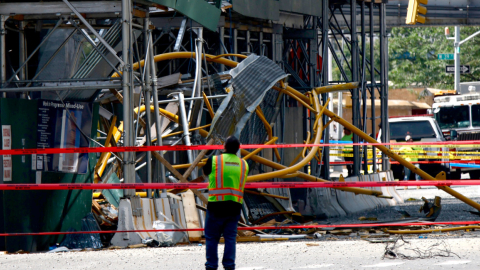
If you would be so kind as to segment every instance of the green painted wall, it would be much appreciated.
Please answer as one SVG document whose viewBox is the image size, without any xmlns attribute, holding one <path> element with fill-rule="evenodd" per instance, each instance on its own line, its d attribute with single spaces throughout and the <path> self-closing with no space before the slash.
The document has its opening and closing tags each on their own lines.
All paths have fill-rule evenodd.
<svg viewBox="0 0 480 270">
<path fill-rule="evenodd" d="M 0 210 L 0 216 L 5 232 L 36 232 L 67 231 L 70 227 L 80 231 L 82 218 L 91 211 L 92 190 L 60 190 L 58 191 L 5 191 L 0 194 Z M 11 125 L 12 131 L 12 149 L 22 148 L 22 138 L 25 138 L 25 148 L 36 148 L 37 137 L 37 100 L 5 99 L 0 99 L 0 125 Z M 4 244 L 3 249 L 13 253 L 19 250 L 34 251 L 47 250 L 49 246 L 60 243 L 65 236 L 43 236 L 7 237 L 0 239 Z M 96 161 L 96 154 L 89 154 L 89 162 L 88 171 L 86 175 L 46 172 L 42 173 L 42 183 L 93 183 L 93 171 Z M 35 183 L 35 172 L 31 170 L 31 156 L 26 156 L 24 163 L 21 156 L 12 156 L 13 164 L 12 183 Z M 96 137 L 96 129 L 98 121 L 98 104 L 94 104 L 93 108 L 92 131 L 92 137 Z"/>
</svg>

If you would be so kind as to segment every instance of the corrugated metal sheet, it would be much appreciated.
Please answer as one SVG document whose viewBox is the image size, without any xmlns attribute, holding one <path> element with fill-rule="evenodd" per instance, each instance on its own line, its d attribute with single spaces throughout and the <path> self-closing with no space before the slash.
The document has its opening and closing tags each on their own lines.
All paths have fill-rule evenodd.
<svg viewBox="0 0 480 270">
<path fill-rule="evenodd" d="M 212 122 L 212 126 L 209 137 L 216 139 L 218 142 L 223 141 L 230 135 L 240 136 L 243 129 L 248 120 L 257 106 L 259 106 L 268 90 L 277 82 L 287 76 L 283 70 L 271 60 L 262 56 L 252 55 L 241 62 L 238 66 L 229 72 L 232 76 L 230 88 L 233 89 L 221 104 Z"/>
</svg>

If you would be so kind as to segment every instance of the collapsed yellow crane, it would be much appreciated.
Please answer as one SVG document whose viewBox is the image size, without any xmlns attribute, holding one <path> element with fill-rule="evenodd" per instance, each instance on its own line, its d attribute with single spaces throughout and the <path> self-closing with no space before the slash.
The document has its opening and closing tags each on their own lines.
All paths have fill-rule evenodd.
<svg viewBox="0 0 480 270">
<path fill-rule="evenodd" d="M 254 175 L 250 175 L 247 179 L 248 182 L 261 181 L 279 177 L 280 178 L 299 177 L 307 181 L 320 182 L 330 182 L 302 172 L 300 170 L 317 155 L 320 141 L 324 127 L 321 118 L 323 114 L 331 118 L 327 125 L 333 121 L 338 123 L 349 129 L 365 141 L 371 143 L 378 143 L 378 142 L 342 118 L 327 109 L 326 109 L 328 101 L 322 106 L 318 98 L 318 94 L 336 91 L 358 88 L 358 83 L 350 83 L 316 88 L 311 91 L 304 94 L 280 82 L 281 88 L 274 86 L 273 89 L 285 94 L 299 102 L 315 114 L 315 123 L 312 138 L 312 143 L 317 145 L 310 149 L 309 154 L 305 156 L 299 162 L 288 167 L 256 155 L 262 149 L 257 149 L 251 153 L 245 150 L 241 149 L 241 155 L 249 158 L 256 162 L 273 168 L 275 171 Z M 441 172 L 435 177 L 418 168 L 388 148 L 382 145 L 374 146 L 391 158 L 397 161 L 402 165 L 408 168 L 426 180 L 445 180 L 445 172 Z M 196 53 L 190 52 L 174 52 L 154 56 L 154 61 L 158 62 L 172 59 L 189 58 L 194 58 Z M 238 62 L 224 58 L 224 56 L 230 56 L 233 54 L 216 56 L 207 54 L 201 54 L 207 61 L 225 65 L 232 68 L 237 66 Z M 480 205 L 449 187 L 445 186 L 436 187 L 444 191 L 480 211 Z M 376 196 L 383 196 L 382 192 L 374 190 L 359 188 L 335 188 L 340 190 L 360 194 Z M 101 176 L 105 168 L 106 161 L 112 154 L 106 153 L 99 160 L 96 167 L 96 175 Z M 163 116 L 178 123 L 180 117 L 165 110 L 159 108 L 159 113 Z M 183 168 L 195 166 L 204 166 L 198 161 L 194 164 L 174 165 L 167 169 L 176 171 L 176 168 Z M 268 132 L 270 127 L 267 121 L 263 121 L 269 136 L 269 141 L 265 144 L 272 144 L 277 139 Z M 108 134 L 118 141 L 123 130 L 121 125 L 116 131 L 114 135 Z M 203 137 L 207 136 L 208 132 L 201 128 L 196 128 Z M 143 66 L 145 62 L 143 60 L 139 63 L 135 63 L 133 68 L 137 69 Z M 140 113 L 146 109 L 144 105 L 139 108 L 135 108 L 135 113 Z M 232 55 L 243 59 L 247 57 L 243 55 Z M 111 77 L 118 77 L 121 75 L 116 73 Z M 262 115 L 261 111 L 257 111 L 258 116 Z M 155 111 L 152 105 L 149 111 Z M 207 102 L 209 109 L 209 113 L 211 108 Z M 113 132 L 115 128 L 110 129 Z M 306 149 L 301 152 L 305 153 Z"/>
</svg>

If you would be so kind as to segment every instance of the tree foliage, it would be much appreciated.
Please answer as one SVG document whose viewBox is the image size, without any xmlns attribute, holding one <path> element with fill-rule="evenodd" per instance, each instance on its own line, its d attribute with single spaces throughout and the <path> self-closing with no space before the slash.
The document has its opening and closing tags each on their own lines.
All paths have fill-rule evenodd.
<svg viewBox="0 0 480 270">
<path fill-rule="evenodd" d="M 420 87 L 428 87 L 442 89 L 454 89 L 454 74 L 446 74 L 445 69 L 446 65 L 454 65 L 454 60 L 438 60 L 437 55 L 443 53 L 454 53 L 454 41 L 445 37 L 444 32 L 444 27 L 430 27 L 400 28 L 392 28 L 388 41 L 389 69 L 389 83 L 393 84 L 393 88 Z M 472 39 L 461 45 L 461 65 L 470 65 L 471 74 L 461 74 L 461 82 L 478 81 L 480 77 L 480 35 Z M 337 44 L 332 41 L 335 53 L 340 62 L 347 76 L 346 80 L 340 73 L 339 66 L 334 60 L 332 67 L 333 81 L 351 81 L 351 75 L 350 67 L 347 63 L 351 64 L 351 55 L 348 43 L 343 43 Z M 480 30 L 480 27 L 461 27 L 460 31 L 462 40 Z M 379 71 L 380 67 L 379 40 L 377 36 L 374 41 L 375 45 L 375 66 Z M 370 51 L 369 47 L 370 43 L 367 37 L 366 48 L 366 59 L 370 60 Z M 366 80 L 370 81 L 370 70 L 366 71 Z M 451 37 L 453 37 L 454 27 L 450 27 Z M 359 35 L 359 47 L 361 56 L 361 38 Z M 379 75 L 375 73 L 375 79 L 380 80 Z M 359 63 L 361 66 L 362 60 L 360 55 Z M 340 52 L 343 51 L 344 55 Z"/>
<path fill-rule="evenodd" d="M 389 40 L 389 79 L 395 88 L 402 88 L 412 86 L 422 86 L 443 89 L 454 89 L 454 74 L 445 74 L 445 65 L 454 65 L 454 60 L 438 60 L 437 55 L 443 53 L 454 53 L 454 41 L 446 39 L 444 32 L 444 27 L 419 27 L 417 28 L 393 28 Z M 470 65 L 472 74 L 461 75 L 461 81 L 476 81 L 480 76 L 480 46 L 478 42 L 480 39 L 480 35 L 468 41 L 461 46 L 460 57 L 460 61 L 461 65 Z M 480 30 L 480 27 L 461 27 L 460 31 L 462 40 Z M 449 32 L 454 33 L 453 26 Z"/>
</svg>

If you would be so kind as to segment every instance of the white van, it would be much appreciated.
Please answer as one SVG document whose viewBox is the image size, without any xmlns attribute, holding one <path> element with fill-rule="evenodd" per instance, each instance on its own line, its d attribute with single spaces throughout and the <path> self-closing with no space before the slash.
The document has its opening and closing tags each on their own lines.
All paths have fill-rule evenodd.
<svg viewBox="0 0 480 270">
<path fill-rule="evenodd" d="M 390 142 L 393 143 L 404 143 L 406 135 L 410 135 L 414 142 L 441 142 L 445 141 L 442 131 L 433 116 L 412 116 L 410 117 L 395 117 L 389 118 Z M 442 161 L 445 163 L 420 164 L 420 168 L 434 177 L 441 171 L 445 171 L 449 179 L 459 179 L 458 176 L 450 175 L 450 169 L 449 160 L 445 158 L 440 159 L 439 156 L 443 156 L 448 157 L 448 154 L 434 153 L 432 152 L 441 151 L 449 152 L 449 149 L 445 147 L 433 146 L 426 146 L 422 149 L 427 152 L 418 155 L 427 156 L 435 156 L 435 158 L 430 159 L 420 158 L 419 161 Z M 403 179 L 404 173 L 402 165 L 392 164 L 392 169 L 395 179 Z M 410 177 L 411 181 L 415 179 L 413 172 Z M 401 146 L 393 147 L 391 149 L 399 149 Z M 380 130 L 377 140 L 379 140 L 381 135 Z"/>
</svg>

